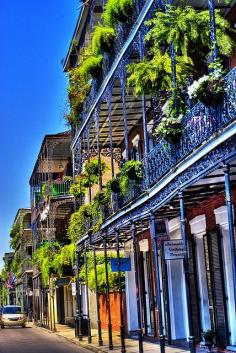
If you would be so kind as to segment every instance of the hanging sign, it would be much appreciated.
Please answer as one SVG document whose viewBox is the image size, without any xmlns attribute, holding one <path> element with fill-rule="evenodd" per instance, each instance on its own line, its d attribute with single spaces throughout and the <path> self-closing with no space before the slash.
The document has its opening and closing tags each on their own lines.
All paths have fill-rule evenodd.
<svg viewBox="0 0 236 353">
<path fill-rule="evenodd" d="M 148 252 L 149 250 L 149 248 L 148 239 L 142 239 L 144 240 L 140 240 L 139 243 L 139 247 L 140 251 L 144 252 Z"/>
<path fill-rule="evenodd" d="M 76 296 L 76 284 L 77 283 L 73 282 L 71 283 L 72 295 L 72 296 Z"/>
<path fill-rule="evenodd" d="M 155 228 L 158 240 L 158 248 L 160 249 L 162 245 L 163 241 L 169 240 L 169 235 L 168 233 L 166 221 L 156 221 L 156 226 Z"/>
<path fill-rule="evenodd" d="M 172 240 L 164 241 L 164 259 L 167 260 L 172 260 L 183 259 L 184 257 L 184 245 L 183 240 L 179 239 L 181 240 Z"/>
<path fill-rule="evenodd" d="M 111 260 L 110 258 L 111 270 L 113 272 L 118 272 L 119 263 L 120 261 L 120 271 L 124 272 L 129 271 L 131 271 L 131 262 L 130 258 L 120 258 L 118 261 L 118 258 L 112 258 Z"/>
</svg>

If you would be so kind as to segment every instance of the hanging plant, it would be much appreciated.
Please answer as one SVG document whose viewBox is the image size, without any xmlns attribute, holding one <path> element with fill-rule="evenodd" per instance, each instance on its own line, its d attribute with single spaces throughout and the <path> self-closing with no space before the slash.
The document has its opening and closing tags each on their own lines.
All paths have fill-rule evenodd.
<svg viewBox="0 0 236 353">
<path fill-rule="evenodd" d="M 89 180 L 92 184 L 96 184 L 100 181 L 99 180 L 100 171 L 102 175 L 106 170 L 108 170 L 107 164 L 102 160 L 99 161 L 99 159 L 92 159 L 86 163 L 84 168 L 85 170 L 85 174 L 88 176 Z"/>
<path fill-rule="evenodd" d="M 85 195 L 86 192 L 88 187 L 89 187 L 89 183 L 88 176 L 85 174 L 81 174 L 78 176 L 76 176 L 75 181 L 75 183 L 72 183 L 70 188 L 69 190 L 69 194 L 74 195 L 72 196 L 79 197 Z"/>
<path fill-rule="evenodd" d="M 133 160 L 129 160 L 131 161 L 126 161 L 123 165 L 121 169 L 120 180 L 120 184 L 121 194 L 125 196 L 128 192 L 129 186 L 129 180 L 131 180 L 137 183 L 137 184 L 140 183 L 143 178 L 142 162 Z"/>
<path fill-rule="evenodd" d="M 121 192 L 120 183 L 120 179 L 116 177 L 112 179 L 107 182 L 106 187 L 107 189 L 112 191 L 114 193 L 119 194 Z"/>
<path fill-rule="evenodd" d="M 81 71 L 85 76 L 90 75 L 93 77 L 98 77 L 100 74 L 102 70 L 102 67 L 103 57 L 100 53 L 99 55 L 90 55 L 88 58 L 84 60 L 82 65 L 81 66 Z"/>
<path fill-rule="evenodd" d="M 62 276 L 64 271 L 65 267 L 73 267 L 75 262 L 75 255 L 76 247 L 75 243 L 72 242 L 72 243 L 68 245 L 63 245 L 65 246 L 61 247 L 58 253 L 54 254 L 52 262 L 52 266 L 54 270 L 58 275 Z"/>
<path fill-rule="evenodd" d="M 126 22 L 132 14 L 134 10 L 134 1 L 132 0 L 108 0 L 105 5 L 105 8 L 102 16 L 104 21 L 105 26 L 112 27 L 114 27 L 117 23 L 118 22 Z"/>
<path fill-rule="evenodd" d="M 77 211 L 71 215 L 69 223 L 68 232 L 70 238 L 72 242 L 76 242 L 86 234 L 90 227 L 90 224 L 92 220 L 93 212 L 92 206 L 91 204 L 87 204 L 82 206 L 81 206 L 78 211 Z"/>
<path fill-rule="evenodd" d="M 151 60 L 145 59 L 139 62 L 130 64 L 127 65 L 127 72 L 129 75 L 127 81 L 127 87 L 128 91 L 132 86 L 134 95 L 139 95 L 143 94 L 147 95 L 151 94 L 156 95 L 158 90 L 163 91 L 169 91 L 172 86 L 172 73 L 171 60 L 169 55 L 166 51 L 163 55 L 160 50 L 156 50 L 155 54 Z M 179 86 L 183 86 L 190 72 L 190 66 L 184 61 L 182 57 L 176 57 L 176 67 L 177 81 Z"/>
<path fill-rule="evenodd" d="M 198 100 L 206 106 L 216 106 L 220 104 L 223 100 L 225 91 L 225 84 L 223 80 L 223 76 L 224 72 L 221 64 L 219 60 L 217 60 L 210 65 L 213 71 L 209 75 L 205 75 L 198 80 L 199 81 L 194 81 L 192 85 L 188 89 L 189 98 L 197 101 Z"/>
<path fill-rule="evenodd" d="M 163 138 L 170 143 L 175 143 L 179 140 L 182 130 L 180 125 L 182 118 L 187 112 L 187 108 L 180 91 L 176 89 L 177 90 L 173 90 L 170 98 L 168 102 L 168 106 L 166 114 L 162 118 L 160 124 L 156 127 L 155 133 L 159 136 Z"/>
<path fill-rule="evenodd" d="M 92 40 L 92 49 L 94 52 L 98 52 L 101 50 L 105 52 L 110 53 L 114 47 L 114 43 L 116 35 L 115 32 L 114 28 L 105 26 L 100 25 L 99 23 L 95 28 L 93 33 Z"/>
<path fill-rule="evenodd" d="M 102 206 L 106 206 L 110 203 L 110 199 L 111 195 L 110 191 L 106 189 L 102 189 L 104 190 L 97 192 L 93 199 L 93 201 L 95 204 L 96 202 L 98 207 L 102 205 Z"/>
<path fill-rule="evenodd" d="M 213 48 L 209 48 L 210 28 L 210 19 L 208 10 L 198 11 L 191 6 L 184 4 L 180 6 L 166 5 L 168 11 L 157 11 L 153 19 L 146 22 L 146 25 L 151 26 L 145 38 L 153 45 L 151 51 L 154 52 L 162 47 L 169 48 L 170 44 L 173 44 L 176 53 L 181 53 L 179 54 L 186 58 L 187 63 L 189 60 L 189 53 L 197 50 L 198 51 L 203 47 L 211 49 Z M 229 22 L 220 15 L 220 10 L 216 10 L 215 15 L 217 45 L 219 49 L 219 53 L 227 56 L 231 56 L 234 45 L 234 42 L 228 33 L 236 32 L 231 27 Z"/>
</svg>

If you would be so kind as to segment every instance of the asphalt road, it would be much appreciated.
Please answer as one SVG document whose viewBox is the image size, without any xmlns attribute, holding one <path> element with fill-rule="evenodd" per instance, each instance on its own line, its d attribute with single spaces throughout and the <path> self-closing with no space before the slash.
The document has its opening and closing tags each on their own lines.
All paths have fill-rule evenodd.
<svg viewBox="0 0 236 353">
<path fill-rule="evenodd" d="M 53 334 L 48 333 L 38 328 L 26 328 L 24 329 L 15 327 L 13 328 L 8 328 L 0 329 L 0 353 L 90 353 L 83 348 L 81 348 L 74 344 L 69 342 L 65 339 Z"/>
</svg>

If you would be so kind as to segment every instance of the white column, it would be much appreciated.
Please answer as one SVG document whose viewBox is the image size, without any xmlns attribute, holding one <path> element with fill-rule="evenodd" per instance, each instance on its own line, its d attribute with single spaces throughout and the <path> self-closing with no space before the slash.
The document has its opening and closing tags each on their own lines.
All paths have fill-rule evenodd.
<svg viewBox="0 0 236 353">
<path fill-rule="evenodd" d="M 183 264 L 183 260 L 167 260 L 167 270 L 169 293 L 170 313 L 171 329 L 171 333 L 172 339 L 187 339 L 189 336 L 188 313 L 187 309 L 186 286 L 184 270 Z M 168 222 L 169 231 L 171 240 L 177 239 L 181 239 L 181 228 L 180 221 L 179 217 L 173 219 Z"/>
<path fill-rule="evenodd" d="M 126 303 L 127 311 L 127 317 L 128 331 L 133 331 L 138 329 L 137 305 L 136 298 L 136 289 L 135 280 L 134 261 L 133 250 L 131 242 L 127 242 L 126 244 L 125 242 L 125 256 L 128 257 L 130 256 L 131 260 L 131 271 L 129 271 L 125 272 Z"/>
<path fill-rule="evenodd" d="M 228 229 L 228 223 L 227 208 L 225 205 L 214 210 L 216 222 L 220 227 L 222 238 L 223 252 L 224 274 L 225 279 L 226 295 L 228 299 L 227 302 L 227 311 L 229 330 L 231 332 L 230 339 L 230 345 L 236 345 L 236 321 L 235 304 L 235 300 L 233 284 L 232 267 L 231 260 L 230 243 Z"/>
<path fill-rule="evenodd" d="M 205 255 L 203 237 L 206 233 L 206 218 L 204 214 L 196 217 L 189 222 L 191 230 L 191 234 L 195 237 L 196 251 L 196 260 L 198 280 L 198 286 L 200 302 L 201 329 L 204 331 L 211 330 L 211 323 L 209 309 L 209 302 L 207 282 L 206 268 L 205 259 Z"/>
</svg>

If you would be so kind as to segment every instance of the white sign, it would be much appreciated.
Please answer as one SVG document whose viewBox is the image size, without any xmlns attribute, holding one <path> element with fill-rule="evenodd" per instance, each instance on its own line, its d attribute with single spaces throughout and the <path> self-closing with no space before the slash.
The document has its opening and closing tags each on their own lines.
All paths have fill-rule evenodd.
<svg viewBox="0 0 236 353">
<path fill-rule="evenodd" d="M 139 245 L 140 251 L 144 252 L 148 252 L 149 250 L 149 248 L 148 239 L 144 239 L 139 241 Z"/>
<path fill-rule="evenodd" d="M 167 240 L 169 241 L 164 241 L 164 259 L 166 260 L 170 260 L 183 259 L 184 257 L 184 245 L 183 240 Z"/>
<path fill-rule="evenodd" d="M 76 283 L 74 282 L 71 283 L 72 292 L 72 296 L 76 296 Z"/>
</svg>

